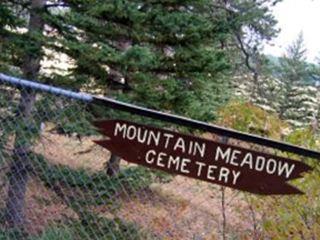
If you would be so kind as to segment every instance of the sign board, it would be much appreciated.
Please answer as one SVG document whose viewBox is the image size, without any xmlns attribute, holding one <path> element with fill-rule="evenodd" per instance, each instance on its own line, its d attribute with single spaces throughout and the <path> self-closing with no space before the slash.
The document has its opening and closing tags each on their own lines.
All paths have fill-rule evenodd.
<svg viewBox="0 0 320 240">
<path fill-rule="evenodd" d="M 98 144 L 106 148 L 114 154 L 129 162 L 141 165 L 146 167 L 161 170 L 173 174 L 177 174 L 253 193 L 266 195 L 273 194 L 301 194 L 301 191 L 287 183 L 287 181 L 302 177 L 302 173 L 310 171 L 310 167 L 302 162 L 255 151 L 235 146 L 163 129 L 148 126 L 121 120 L 108 120 L 104 121 L 95 122 L 101 133 L 108 137 L 104 140 L 94 141 Z"/>
</svg>

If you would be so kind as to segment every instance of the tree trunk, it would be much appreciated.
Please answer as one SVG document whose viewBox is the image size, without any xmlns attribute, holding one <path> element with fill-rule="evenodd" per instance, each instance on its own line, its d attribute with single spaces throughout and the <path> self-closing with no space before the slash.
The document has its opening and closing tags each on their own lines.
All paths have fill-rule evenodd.
<svg viewBox="0 0 320 240">
<path fill-rule="evenodd" d="M 110 158 L 106 165 L 106 171 L 107 175 L 112 176 L 116 176 L 120 171 L 120 162 L 121 158 L 113 154 L 111 154 Z"/>
<path fill-rule="evenodd" d="M 31 142 L 28 135 L 26 135 L 26 131 L 31 131 L 32 123 L 32 111 L 36 96 L 35 92 L 29 89 L 21 89 L 20 100 L 17 117 L 19 122 L 23 123 L 23 126 L 19 125 L 19 129 L 17 129 L 15 144 L 15 147 L 13 151 L 13 158 L 10 169 L 8 190 L 8 194 L 6 204 L 6 210 L 5 217 L 9 227 L 17 228 L 22 230 L 26 222 L 24 210 L 25 208 L 25 197 L 28 179 L 28 173 L 30 169 L 30 160 L 28 156 L 31 150 Z M 38 11 L 43 9 L 45 4 L 45 0 L 32 0 L 31 3 L 30 17 L 28 31 L 30 35 L 36 32 L 42 33 L 44 24 L 42 19 Z M 22 67 L 22 71 L 25 78 L 37 79 L 40 67 L 41 54 L 31 53 L 33 54 L 25 54 L 24 61 Z M 30 43 L 36 47 L 37 52 L 41 53 L 41 44 L 34 42 L 36 43 Z"/>
<path fill-rule="evenodd" d="M 23 228 L 25 221 L 24 210 L 25 200 L 25 196 L 28 179 L 28 172 L 30 168 L 30 161 L 28 156 L 30 151 L 31 146 L 26 142 L 29 140 L 24 141 L 26 137 L 23 133 L 23 131 L 27 131 L 28 127 L 30 127 L 30 120 L 31 112 L 35 99 L 35 94 L 28 91 L 22 91 L 21 96 L 19 108 L 20 113 L 17 117 L 22 118 L 26 125 L 25 124 L 26 129 L 22 130 L 17 130 L 21 132 L 16 134 L 15 147 L 13 151 L 13 160 L 11 164 L 10 170 L 9 181 L 8 193 L 6 205 L 6 218 L 7 222 L 10 227 L 19 228 Z M 23 144 L 19 144 L 23 141 Z"/>
<path fill-rule="evenodd" d="M 117 89 L 117 85 L 118 85 L 118 89 L 122 91 L 131 90 L 131 88 L 124 74 L 119 71 L 115 69 L 110 69 L 108 79 L 111 83 L 110 87 L 114 89 Z M 106 174 L 110 176 L 117 176 L 120 171 L 120 164 L 121 158 L 111 153 L 110 159 L 109 160 L 106 164 Z M 132 40 L 124 38 L 123 38 L 114 43 L 115 47 L 116 48 L 121 51 L 124 52 L 131 48 L 132 46 Z"/>
</svg>

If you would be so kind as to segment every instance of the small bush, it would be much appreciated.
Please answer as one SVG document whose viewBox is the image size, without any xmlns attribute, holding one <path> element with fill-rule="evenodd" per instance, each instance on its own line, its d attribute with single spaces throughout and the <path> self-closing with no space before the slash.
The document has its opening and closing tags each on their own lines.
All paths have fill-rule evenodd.
<svg viewBox="0 0 320 240">
<path fill-rule="evenodd" d="M 68 227 L 54 227 L 48 229 L 44 232 L 38 237 L 31 237 L 30 240 L 75 240 L 73 230 Z"/>
<path fill-rule="evenodd" d="M 124 168 L 117 176 L 111 177 L 109 176 L 103 171 L 91 173 L 83 169 L 73 169 L 67 166 L 59 165 L 51 165 L 41 155 L 33 155 L 33 172 L 44 182 L 47 187 L 57 190 L 57 188 L 65 188 L 71 191 L 70 197 L 73 197 L 67 201 L 77 201 L 78 204 L 84 205 L 90 204 L 99 205 L 108 203 L 113 196 L 122 192 L 126 192 L 128 194 L 147 188 L 154 182 L 167 182 L 171 180 L 171 175 L 166 174 L 159 171 L 154 171 L 143 167 L 135 166 Z M 81 195 L 77 196 L 76 192 L 80 191 Z"/>
<path fill-rule="evenodd" d="M 139 240 L 156 239 L 151 237 L 151 235 L 138 227 L 138 226 L 132 223 L 128 223 L 118 218 L 110 219 L 98 216 L 89 212 L 83 212 L 80 217 L 80 220 L 72 221 L 68 223 L 68 227 L 73 230 L 74 234 L 74 239 L 103 239 L 107 240 L 109 239 L 126 240 L 128 239 Z"/>
<path fill-rule="evenodd" d="M 233 101 L 228 104 L 219 110 L 218 115 L 218 124 L 223 126 L 232 128 L 240 131 L 253 133 L 258 135 L 265 136 L 275 139 L 281 139 L 283 133 L 285 129 L 289 128 L 289 125 L 283 121 L 279 119 L 277 115 L 269 113 L 262 109 L 250 103 L 244 102 Z"/>
</svg>

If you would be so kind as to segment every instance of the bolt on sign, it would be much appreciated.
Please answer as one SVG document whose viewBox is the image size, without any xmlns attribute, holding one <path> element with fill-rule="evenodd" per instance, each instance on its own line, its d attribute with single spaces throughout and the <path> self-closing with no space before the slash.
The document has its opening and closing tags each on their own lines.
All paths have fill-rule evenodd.
<svg viewBox="0 0 320 240">
<path fill-rule="evenodd" d="M 127 161 L 133 163 L 147 167 L 164 171 L 168 173 L 181 175 L 257 194 L 271 195 L 272 194 L 301 194 L 301 191 L 287 183 L 287 181 L 302 177 L 302 173 L 312 170 L 309 166 L 301 162 L 269 154 L 259 152 L 194 136 L 182 134 L 175 132 L 121 120 L 108 120 L 104 121 L 99 121 L 94 123 L 101 133 L 109 138 L 105 140 L 94 141 L 98 144 Z"/>
</svg>

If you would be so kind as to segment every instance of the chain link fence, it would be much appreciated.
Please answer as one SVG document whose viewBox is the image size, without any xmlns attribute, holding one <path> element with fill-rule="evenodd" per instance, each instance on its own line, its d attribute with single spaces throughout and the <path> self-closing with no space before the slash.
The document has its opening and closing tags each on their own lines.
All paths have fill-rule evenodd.
<svg viewBox="0 0 320 240">
<path fill-rule="evenodd" d="M 102 138 L 91 123 L 97 118 L 96 110 L 91 104 L 62 95 L 56 95 L 42 91 L 37 91 L 0 82 L 0 239 L 120 239 L 193 239 L 197 240 L 214 239 L 259 239 L 262 217 L 256 213 L 254 205 L 248 196 L 239 192 L 184 177 L 171 175 L 132 164 L 118 158 L 92 141 Z M 116 112 L 111 109 L 104 109 L 106 116 L 113 116 Z M 131 115 L 123 115 L 123 119 L 130 119 Z"/>
</svg>

